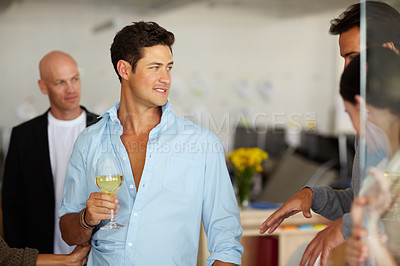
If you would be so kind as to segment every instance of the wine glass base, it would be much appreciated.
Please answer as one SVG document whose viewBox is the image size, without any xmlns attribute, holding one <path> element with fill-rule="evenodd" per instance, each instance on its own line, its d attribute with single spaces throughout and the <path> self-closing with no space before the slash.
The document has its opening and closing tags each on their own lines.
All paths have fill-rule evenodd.
<svg viewBox="0 0 400 266">
<path fill-rule="evenodd" d="M 120 229 L 126 226 L 116 223 L 109 223 L 105 225 L 99 228 L 99 229 L 103 230 L 114 229 Z"/>
</svg>

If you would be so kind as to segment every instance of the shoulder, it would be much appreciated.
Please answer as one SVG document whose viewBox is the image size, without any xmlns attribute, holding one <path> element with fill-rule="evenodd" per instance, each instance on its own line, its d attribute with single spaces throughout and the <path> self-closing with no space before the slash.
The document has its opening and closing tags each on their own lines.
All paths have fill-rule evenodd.
<svg viewBox="0 0 400 266">
<path fill-rule="evenodd" d="M 47 128 L 47 112 L 48 114 L 47 110 L 45 113 L 30 120 L 22 123 L 18 125 L 13 128 L 13 132 L 23 132 L 30 133 L 26 131 L 28 130 L 31 130 L 32 128 L 39 127 Z"/>
<path fill-rule="evenodd" d="M 180 137 L 185 136 L 192 139 L 194 138 L 203 141 L 203 143 L 210 143 L 216 145 L 220 145 L 220 141 L 214 133 L 208 129 L 193 122 L 183 117 L 171 112 L 168 119 L 171 119 L 175 122 L 169 124 L 174 124 L 175 129 L 176 127 L 177 132 Z"/>
<path fill-rule="evenodd" d="M 209 130 L 187 119 L 172 112 L 168 114 L 167 119 L 168 117 L 167 125 L 172 125 L 178 129 L 178 133 L 184 134 L 191 133 L 196 133 L 201 135 L 205 135 L 211 133 Z"/>
<path fill-rule="evenodd" d="M 83 106 L 80 107 L 84 110 L 85 110 L 86 114 L 86 122 L 87 126 L 90 126 L 96 123 L 100 120 L 101 120 L 101 116 L 100 118 L 99 115 L 91 112 L 88 110 Z"/>
<path fill-rule="evenodd" d="M 87 127 L 79 134 L 78 139 L 86 140 L 85 142 L 95 138 L 102 134 L 106 126 L 108 118 L 106 117 L 104 117 L 97 120 L 91 125 Z"/>
</svg>

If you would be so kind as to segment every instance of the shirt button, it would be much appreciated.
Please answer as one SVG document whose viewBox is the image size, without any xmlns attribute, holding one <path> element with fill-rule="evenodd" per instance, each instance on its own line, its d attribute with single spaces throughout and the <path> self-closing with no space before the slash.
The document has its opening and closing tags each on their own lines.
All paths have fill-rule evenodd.
<svg viewBox="0 0 400 266">
<path fill-rule="evenodd" d="M 123 160 L 126 160 L 126 157 L 124 155 Z"/>
<path fill-rule="evenodd" d="M 150 159 L 152 155 L 149 155 L 149 157 Z"/>
<path fill-rule="evenodd" d="M 130 188 L 133 189 L 135 187 L 132 185 L 130 185 Z"/>
<path fill-rule="evenodd" d="M 133 215 L 136 217 L 138 214 L 135 212 Z"/>
<path fill-rule="evenodd" d="M 129 246 L 131 247 L 133 245 L 132 242 L 129 242 L 128 245 Z"/>
</svg>

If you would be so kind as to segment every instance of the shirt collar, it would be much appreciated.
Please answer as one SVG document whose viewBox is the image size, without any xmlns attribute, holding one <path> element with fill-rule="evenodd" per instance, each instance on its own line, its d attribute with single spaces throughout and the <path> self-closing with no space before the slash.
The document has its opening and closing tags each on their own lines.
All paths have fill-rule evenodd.
<svg viewBox="0 0 400 266">
<path fill-rule="evenodd" d="M 100 116 L 100 117 L 104 117 L 109 116 L 112 121 L 119 121 L 117 113 L 120 107 L 120 102 L 117 102 L 116 104 Z"/>
<path fill-rule="evenodd" d="M 118 111 L 120 107 L 120 102 L 117 102 L 116 104 L 100 116 L 103 117 L 109 116 L 112 122 L 113 121 L 119 121 L 118 116 Z M 165 105 L 162 106 L 162 115 L 161 120 L 165 119 L 164 117 L 171 111 L 171 107 L 172 105 L 168 99 Z"/>
</svg>

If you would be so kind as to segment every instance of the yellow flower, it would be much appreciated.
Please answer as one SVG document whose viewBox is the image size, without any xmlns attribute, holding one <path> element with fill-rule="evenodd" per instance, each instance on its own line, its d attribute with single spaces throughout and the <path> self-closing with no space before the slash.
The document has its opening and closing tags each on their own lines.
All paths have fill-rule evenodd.
<svg viewBox="0 0 400 266">
<path fill-rule="evenodd" d="M 249 167 L 254 168 L 257 172 L 261 172 L 262 168 L 261 164 L 264 160 L 268 158 L 268 153 L 267 153 L 259 148 L 255 147 L 251 148 L 240 148 L 228 154 L 228 158 L 232 163 L 238 171 L 242 171 L 247 168 Z"/>
</svg>

